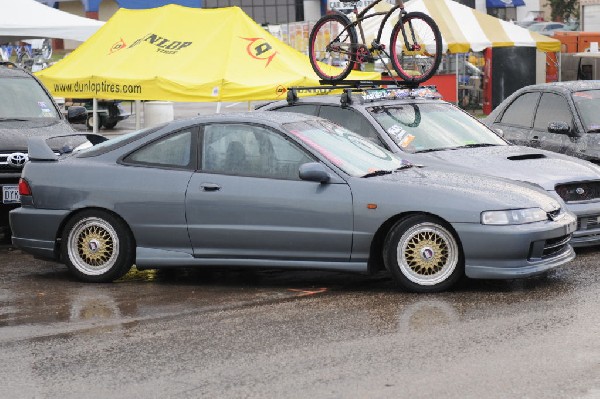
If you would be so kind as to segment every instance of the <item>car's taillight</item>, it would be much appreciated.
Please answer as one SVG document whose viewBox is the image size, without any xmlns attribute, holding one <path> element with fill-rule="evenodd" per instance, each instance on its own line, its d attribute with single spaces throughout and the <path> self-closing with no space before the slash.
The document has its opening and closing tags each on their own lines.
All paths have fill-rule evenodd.
<svg viewBox="0 0 600 399">
<path fill-rule="evenodd" d="M 30 187 L 28 183 L 25 179 L 21 178 L 20 178 L 18 186 L 19 190 L 19 194 L 22 196 L 31 196 L 32 194 Z"/>
</svg>

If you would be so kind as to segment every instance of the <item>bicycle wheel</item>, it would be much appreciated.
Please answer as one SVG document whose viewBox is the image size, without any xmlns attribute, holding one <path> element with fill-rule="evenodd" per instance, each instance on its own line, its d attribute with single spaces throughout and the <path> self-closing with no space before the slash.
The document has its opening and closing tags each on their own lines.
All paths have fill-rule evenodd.
<svg viewBox="0 0 600 399">
<path fill-rule="evenodd" d="M 437 25 L 432 18 L 425 14 L 420 12 L 411 12 L 406 15 L 397 22 L 392 31 L 391 37 L 390 50 L 391 62 L 393 67 L 400 77 L 405 80 L 416 83 L 422 83 L 434 75 L 438 68 L 441 61 L 442 53 L 442 39 L 440 31 Z"/>
<path fill-rule="evenodd" d="M 355 59 L 354 48 L 358 40 L 355 28 L 351 26 L 351 21 L 344 15 L 340 13 L 326 15 L 317 21 L 311 31 L 309 39 L 309 57 L 312 67 L 315 72 L 321 79 L 331 81 L 338 81 L 343 79 L 348 76 L 354 65 Z"/>
</svg>

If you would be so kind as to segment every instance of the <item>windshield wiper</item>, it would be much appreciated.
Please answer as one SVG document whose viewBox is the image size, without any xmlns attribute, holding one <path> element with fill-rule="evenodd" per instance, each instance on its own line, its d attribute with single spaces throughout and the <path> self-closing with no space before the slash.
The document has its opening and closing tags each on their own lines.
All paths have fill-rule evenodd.
<svg viewBox="0 0 600 399">
<path fill-rule="evenodd" d="M 432 148 L 420 150 L 414 151 L 414 153 L 424 153 L 438 151 L 442 151 L 454 149 L 456 147 L 442 147 L 438 148 Z"/>
<path fill-rule="evenodd" d="M 497 146 L 497 144 L 485 143 L 474 143 L 472 144 L 467 144 L 462 146 L 454 147 L 454 149 L 467 148 L 487 147 L 492 146 Z"/>
<path fill-rule="evenodd" d="M 408 163 L 404 164 L 392 171 L 390 170 L 378 170 L 371 172 L 368 173 L 361 177 L 365 178 L 379 176 L 390 174 L 391 174 L 398 171 L 411 168 L 415 165 Z"/>
<path fill-rule="evenodd" d="M 18 118 L 4 118 L 0 117 L 0 121 L 27 121 L 30 119 Z"/>
<path fill-rule="evenodd" d="M 372 172 L 370 172 L 362 176 L 363 178 L 367 178 L 372 177 L 385 175 L 393 173 L 393 171 L 389 170 L 376 170 Z"/>
</svg>

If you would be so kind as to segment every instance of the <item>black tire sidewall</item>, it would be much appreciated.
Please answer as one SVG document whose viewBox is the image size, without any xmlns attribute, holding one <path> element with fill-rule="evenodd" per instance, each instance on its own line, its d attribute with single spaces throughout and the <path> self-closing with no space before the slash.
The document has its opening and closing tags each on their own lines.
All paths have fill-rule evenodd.
<svg viewBox="0 0 600 399">
<path fill-rule="evenodd" d="M 393 28 L 390 39 L 390 60 L 393 67 L 397 74 L 405 81 L 416 83 L 422 83 L 432 77 L 438 69 L 441 62 L 443 46 L 442 45 L 442 38 L 439 28 L 433 19 L 428 14 L 416 11 L 406 14 L 401 20 L 400 18 Z M 401 34 L 401 27 L 403 23 L 407 18 L 420 19 L 426 22 L 432 29 L 434 33 L 436 42 L 436 52 L 438 55 L 435 59 L 434 66 L 429 73 L 420 78 L 416 78 L 405 74 L 395 61 L 393 46 L 394 47 L 393 38 L 397 35 Z"/>
<path fill-rule="evenodd" d="M 71 273 L 80 280 L 87 282 L 111 282 L 121 277 L 131 269 L 135 260 L 135 250 L 131 234 L 125 223 L 119 218 L 108 212 L 101 210 L 87 210 L 78 213 L 69 219 L 63 230 L 61 240 L 61 258 Z M 98 275 L 88 275 L 77 269 L 70 259 L 68 254 L 69 236 L 74 226 L 80 221 L 91 217 L 102 219 L 113 227 L 117 235 L 119 242 L 119 252 L 114 266 L 105 273 Z"/>
<path fill-rule="evenodd" d="M 454 231 L 448 224 L 437 218 L 429 215 L 418 214 L 406 217 L 398 221 L 389 231 L 385 241 L 383 251 L 384 263 L 394 279 L 400 286 L 412 292 L 418 292 L 423 293 L 444 291 L 455 285 L 460 280 L 464 277 L 464 258 L 462 246 Z M 433 286 L 420 285 L 408 279 L 402 272 L 399 265 L 396 253 L 399 242 L 403 234 L 411 227 L 421 223 L 433 223 L 442 227 L 450 233 L 455 242 L 458 249 L 458 262 L 452 274 L 445 280 Z"/>
<path fill-rule="evenodd" d="M 337 13 L 328 14 L 320 18 L 315 24 L 311 30 L 309 37 L 309 53 L 308 51 L 309 60 L 314 71 L 321 79 L 333 82 L 343 80 L 351 73 L 353 65 L 354 65 L 355 57 L 351 56 L 351 62 L 343 70 L 340 74 L 332 78 L 331 77 L 322 75 L 316 63 L 317 62 L 312 55 L 314 50 L 313 43 L 315 42 L 315 38 L 318 32 L 316 28 L 321 26 L 329 20 L 332 21 L 336 21 L 348 27 L 348 30 L 352 44 L 357 44 L 358 38 L 355 27 L 349 26 L 352 23 L 348 17 L 342 13 L 336 12 Z"/>
</svg>

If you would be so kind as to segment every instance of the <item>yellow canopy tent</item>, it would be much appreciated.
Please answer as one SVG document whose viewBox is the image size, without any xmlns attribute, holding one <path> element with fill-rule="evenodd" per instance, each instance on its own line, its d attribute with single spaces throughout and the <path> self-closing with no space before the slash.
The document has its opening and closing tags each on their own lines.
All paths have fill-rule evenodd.
<svg viewBox="0 0 600 399">
<path fill-rule="evenodd" d="M 306 56 L 271 35 L 237 7 L 210 9 L 190 8 L 172 4 L 163 7 L 141 10 L 120 9 L 105 25 L 72 53 L 54 65 L 36 74 L 54 95 L 62 97 L 134 100 L 159 100 L 189 102 L 207 102 L 265 100 L 285 98 L 286 89 L 291 86 L 319 86 L 319 81 Z M 380 73 L 353 72 L 350 78 L 363 79 L 380 79 Z"/>
</svg>

